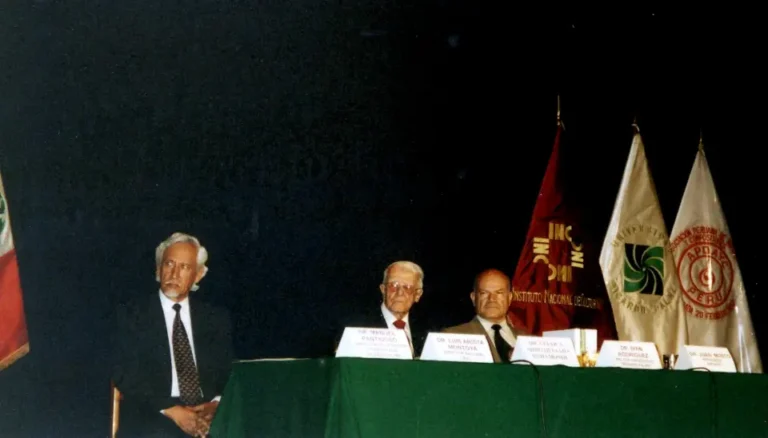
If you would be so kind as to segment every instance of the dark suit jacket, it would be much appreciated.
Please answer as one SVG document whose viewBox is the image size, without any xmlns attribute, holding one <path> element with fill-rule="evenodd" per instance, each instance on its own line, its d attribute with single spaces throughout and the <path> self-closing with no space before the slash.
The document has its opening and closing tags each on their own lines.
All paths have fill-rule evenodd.
<svg viewBox="0 0 768 438">
<path fill-rule="evenodd" d="M 113 381 L 124 397 L 121 406 L 119 431 L 138 431 L 139 425 L 166 420 L 159 411 L 180 403 L 169 396 L 172 380 L 170 348 L 164 316 L 158 292 L 139 299 L 135 304 L 120 307 L 117 313 L 115 347 L 113 367 Z M 194 298 L 194 293 L 189 297 L 196 360 L 204 401 L 209 401 L 222 393 L 229 376 L 231 364 L 234 358 L 231 335 L 231 323 L 227 312 Z"/>
<path fill-rule="evenodd" d="M 444 329 L 443 332 L 447 333 L 468 334 L 478 334 L 485 335 L 493 358 L 495 363 L 500 363 L 501 361 L 498 352 L 494 347 L 493 340 L 491 339 L 480 321 L 476 317 L 466 323 Z M 525 335 L 527 334 L 509 325 L 516 339 L 519 335 Z"/>
<path fill-rule="evenodd" d="M 379 305 L 375 309 L 364 314 L 358 314 L 347 320 L 339 330 L 337 336 L 334 348 L 334 352 L 340 341 L 345 327 L 388 328 L 383 314 Z M 428 329 L 418 323 L 420 320 L 417 316 L 416 319 L 411 311 L 409 314 L 409 321 L 411 333 L 411 340 L 415 357 L 419 357 L 428 334 Z"/>
</svg>

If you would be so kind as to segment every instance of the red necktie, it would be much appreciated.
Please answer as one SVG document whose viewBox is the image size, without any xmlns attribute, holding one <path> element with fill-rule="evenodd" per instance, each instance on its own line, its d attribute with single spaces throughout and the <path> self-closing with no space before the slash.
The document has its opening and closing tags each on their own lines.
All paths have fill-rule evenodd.
<svg viewBox="0 0 768 438">
<path fill-rule="evenodd" d="M 395 321 L 394 320 L 393 325 L 397 328 L 403 330 L 405 330 L 404 329 L 406 325 L 405 321 L 399 319 Z M 410 339 L 406 332 L 406 338 L 411 348 L 412 354 L 414 353 L 413 351 L 413 347 Z"/>
</svg>

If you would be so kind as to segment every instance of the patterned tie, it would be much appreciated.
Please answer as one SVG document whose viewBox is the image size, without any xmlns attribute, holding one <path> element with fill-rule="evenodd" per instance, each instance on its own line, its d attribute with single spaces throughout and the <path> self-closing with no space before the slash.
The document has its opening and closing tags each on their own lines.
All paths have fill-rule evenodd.
<svg viewBox="0 0 768 438">
<path fill-rule="evenodd" d="M 494 343 L 497 351 L 502 362 L 508 362 L 510 358 L 510 347 L 508 343 L 504 340 L 500 333 L 501 326 L 499 324 L 495 324 L 491 327 L 494 331 Z"/>
<path fill-rule="evenodd" d="M 182 403 L 189 406 L 199 404 L 202 400 L 197 371 L 188 338 L 187 333 L 181 320 L 180 313 L 181 305 L 177 303 L 172 307 L 177 312 L 173 324 L 173 351 L 178 380 L 180 396 Z"/>
</svg>

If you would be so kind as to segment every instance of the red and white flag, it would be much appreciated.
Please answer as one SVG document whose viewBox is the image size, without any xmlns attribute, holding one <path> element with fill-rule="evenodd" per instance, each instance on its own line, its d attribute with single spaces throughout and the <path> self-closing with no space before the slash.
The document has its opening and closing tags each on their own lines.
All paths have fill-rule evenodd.
<svg viewBox="0 0 768 438">
<path fill-rule="evenodd" d="M 11 228 L 9 210 L 1 175 L 0 178 L 0 370 L 6 368 L 29 352 L 28 336 L 16 255 Z"/>
<path fill-rule="evenodd" d="M 742 279 L 730 234 L 703 149 L 699 147 L 671 234 L 670 248 L 674 255 L 677 275 L 682 292 L 687 324 L 688 344 L 727 347 L 733 357 L 738 371 L 744 373 L 762 373 L 762 365 Z"/>
<path fill-rule="evenodd" d="M 611 307 L 598 262 L 599 248 L 587 233 L 582 218 L 582 209 L 574 197 L 578 185 L 572 175 L 566 172 L 565 163 L 560 154 L 561 146 L 569 147 L 562 124 L 559 122 L 553 147 L 530 223 L 526 243 L 521 252 L 513 279 L 513 299 L 508 312 L 508 319 L 516 326 L 536 336 L 545 331 L 578 328 L 591 328 L 597 331 L 598 349 L 605 339 L 618 339 Z"/>
</svg>

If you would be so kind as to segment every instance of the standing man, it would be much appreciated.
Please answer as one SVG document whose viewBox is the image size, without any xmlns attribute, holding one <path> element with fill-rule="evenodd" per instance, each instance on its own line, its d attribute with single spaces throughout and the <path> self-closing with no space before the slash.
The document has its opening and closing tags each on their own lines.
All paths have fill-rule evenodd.
<svg viewBox="0 0 768 438">
<path fill-rule="evenodd" d="M 425 330 L 417 324 L 413 324 L 411 314 L 412 306 L 422 298 L 424 273 L 420 266 L 410 261 L 397 261 L 392 263 L 384 270 L 382 282 L 379 286 L 381 297 L 381 305 L 370 311 L 357 315 L 344 327 L 366 327 L 399 329 L 404 330 L 409 341 L 414 358 L 420 354 L 427 334 Z M 340 340 L 341 332 L 336 343 Z"/>
<path fill-rule="evenodd" d="M 508 308 L 512 299 L 511 283 L 509 277 L 501 271 L 494 269 L 489 269 L 480 273 L 475 279 L 473 290 L 470 294 L 470 298 L 475 308 L 476 316 L 469 322 L 445 329 L 445 333 L 474 334 L 483 334 L 487 338 L 493 358 L 496 363 L 509 362 L 518 335 L 525 334 L 511 326 L 506 317 Z"/>
<path fill-rule="evenodd" d="M 120 411 L 118 437 L 167 437 L 206 436 L 228 377 L 233 356 L 230 319 L 227 312 L 190 297 L 190 292 L 199 289 L 198 284 L 207 272 L 207 251 L 195 237 L 181 233 L 175 233 L 156 247 L 156 278 L 160 285 L 159 291 L 151 295 L 138 297 L 133 305 L 121 307 L 118 312 L 113 378 L 115 385 L 123 395 Z"/>
</svg>

